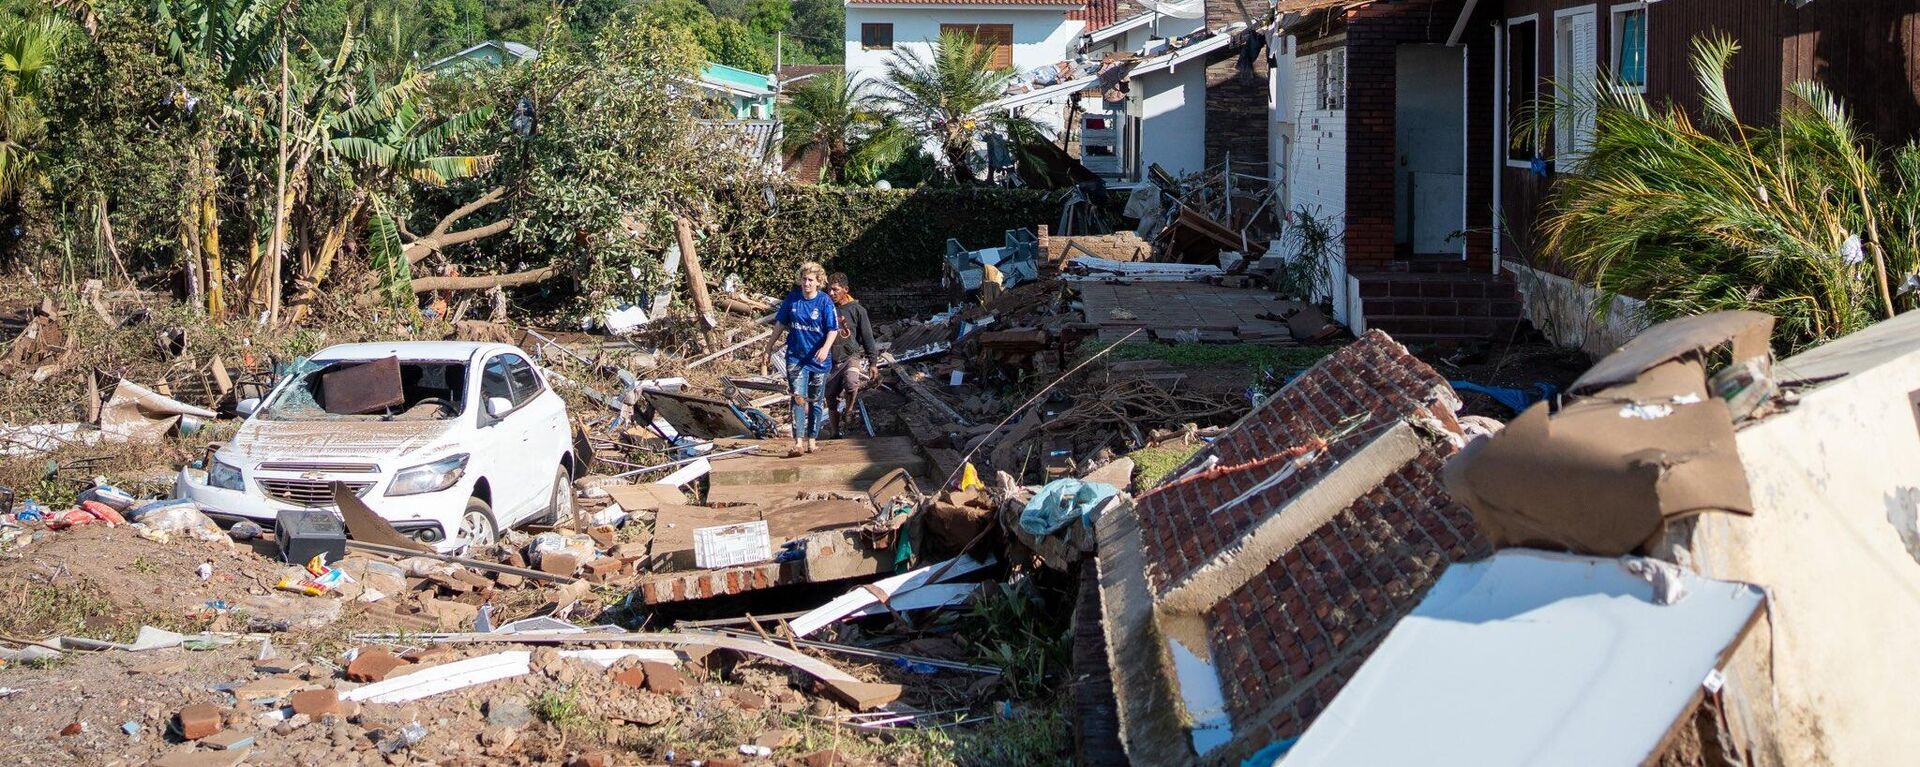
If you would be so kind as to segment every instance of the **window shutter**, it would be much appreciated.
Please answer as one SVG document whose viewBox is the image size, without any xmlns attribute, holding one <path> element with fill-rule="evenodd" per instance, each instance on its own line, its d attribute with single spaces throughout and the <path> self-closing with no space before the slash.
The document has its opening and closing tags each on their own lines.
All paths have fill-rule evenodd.
<svg viewBox="0 0 1920 767">
<path fill-rule="evenodd" d="M 1581 107 L 1574 116 L 1572 130 L 1573 134 L 1572 151 L 1578 157 L 1584 157 L 1591 148 L 1595 126 L 1595 116 L 1592 103 L 1597 85 L 1597 51 L 1596 18 L 1593 13 L 1575 16 L 1572 32 L 1574 48 L 1573 65 Z"/>
</svg>

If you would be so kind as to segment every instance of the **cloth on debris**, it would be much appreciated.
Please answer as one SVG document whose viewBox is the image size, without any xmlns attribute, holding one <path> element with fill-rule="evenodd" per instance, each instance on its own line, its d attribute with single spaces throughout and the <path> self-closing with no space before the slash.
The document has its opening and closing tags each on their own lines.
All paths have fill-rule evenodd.
<svg viewBox="0 0 1920 767">
<path fill-rule="evenodd" d="M 1517 414 L 1524 411 L 1535 403 L 1550 399 L 1558 392 L 1558 388 L 1550 383 L 1542 382 L 1535 382 L 1530 389 L 1521 389 L 1483 385 L 1465 381 L 1453 380 L 1448 383 L 1457 391 L 1480 393 L 1490 397 Z"/>
<path fill-rule="evenodd" d="M 1023 530 L 1035 535 L 1045 535 L 1055 532 L 1073 521 L 1082 519 L 1102 501 L 1120 492 L 1116 487 L 1069 477 L 1055 480 L 1044 487 L 1025 505 L 1019 524 Z"/>
<path fill-rule="evenodd" d="M 1497 547 L 1526 546 L 1608 556 L 1626 555 L 1656 542 L 1671 519 L 1708 511 L 1753 514 L 1750 492 L 1727 405 L 1710 390 L 1704 368 L 1706 352 L 1732 340 L 1737 365 L 1747 360 L 1740 355 L 1768 355 L 1769 316 L 1692 317 L 1656 326 L 1599 363 L 1571 387 L 1576 396 L 1550 417 L 1545 402 L 1533 405 L 1496 434 L 1473 441 L 1444 468 L 1448 492 L 1472 511 L 1479 527 Z"/>
<path fill-rule="evenodd" d="M 831 299 L 822 290 L 809 299 L 797 288 L 788 292 L 776 314 L 775 322 L 788 328 L 786 343 L 786 361 L 789 369 L 803 367 L 819 373 L 830 372 L 830 361 L 815 357 L 826 342 L 828 334 L 839 329 L 838 315 Z"/>
</svg>

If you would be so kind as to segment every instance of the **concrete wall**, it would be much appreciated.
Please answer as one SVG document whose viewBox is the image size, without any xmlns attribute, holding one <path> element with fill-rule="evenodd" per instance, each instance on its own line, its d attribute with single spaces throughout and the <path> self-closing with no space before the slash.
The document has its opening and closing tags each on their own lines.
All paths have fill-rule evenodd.
<svg viewBox="0 0 1920 767">
<path fill-rule="evenodd" d="M 1140 101 L 1140 166 L 1144 178 L 1145 169 L 1155 162 L 1175 176 L 1202 171 L 1206 166 L 1206 113 L 1207 71 L 1203 61 L 1196 60 L 1178 65 L 1171 71 L 1157 71 L 1132 78 L 1131 85 L 1137 92 L 1134 97 Z"/>
<path fill-rule="evenodd" d="M 1605 356 L 1645 329 L 1648 324 L 1641 314 L 1643 302 L 1623 296 L 1614 299 L 1605 318 L 1596 316 L 1594 308 L 1602 299 L 1597 290 L 1552 273 L 1527 267 L 1511 261 L 1502 261 L 1502 269 L 1513 278 L 1523 304 L 1523 315 L 1552 342 L 1562 347 L 1579 349 L 1595 359 Z"/>
<path fill-rule="evenodd" d="M 1767 761 L 1791 765 L 1877 765 L 1910 763 L 1920 750 L 1920 728 L 1913 727 L 1907 713 L 1920 682 L 1920 656 L 1904 646 L 1920 633 L 1920 417 L 1920 313 L 1909 314 L 1776 364 L 1776 377 L 1786 379 L 1846 376 L 1811 389 L 1790 411 L 1766 418 L 1738 432 L 1739 449 L 1753 493 L 1755 515 L 1706 514 L 1698 518 L 1687 543 L 1702 574 L 1764 585 L 1771 595 L 1770 617 L 1755 639 L 1771 643 L 1773 697 L 1758 691 L 1742 701 L 1754 732 L 1773 733 L 1780 751 Z M 1765 653 L 1743 653 L 1733 678 L 1740 689 L 1764 691 L 1769 677 Z"/>
<path fill-rule="evenodd" d="M 1346 184 L 1346 110 L 1322 110 L 1316 98 L 1316 86 L 1321 68 L 1328 65 L 1328 51 L 1316 53 L 1299 55 L 1295 60 L 1293 94 L 1291 112 L 1294 116 L 1295 134 L 1289 172 L 1288 196 L 1293 207 L 1305 206 L 1321 218 L 1334 222 L 1343 221 L 1345 214 Z"/>
<path fill-rule="evenodd" d="M 910 8 L 849 5 L 845 7 L 845 66 L 848 79 L 884 78 L 887 61 L 909 49 L 927 57 L 944 24 L 1011 24 L 1013 29 L 1013 67 L 1018 73 L 1066 60 L 1075 49 L 1086 22 L 1066 19 L 1067 8 L 962 7 Z M 891 50 L 866 50 L 861 44 L 862 23 L 893 23 L 894 44 Z M 1056 135 L 1063 125 L 1064 113 L 1058 104 L 1036 106 L 1022 112 Z"/>
</svg>

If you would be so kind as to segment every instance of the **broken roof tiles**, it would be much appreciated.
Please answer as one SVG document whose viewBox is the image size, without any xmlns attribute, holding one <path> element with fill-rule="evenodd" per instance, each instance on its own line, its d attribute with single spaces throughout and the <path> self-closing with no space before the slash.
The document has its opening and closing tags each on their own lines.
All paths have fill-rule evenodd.
<svg viewBox="0 0 1920 767">
<path fill-rule="evenodd" d="M 1449 562 L 1484 556 L 1492 550 L 1466 510 L 1448 496 L 1438 474 L 1461 442 L 1453 414 L 1460 404 L 1443 378 L 1383 333 L 1375 330 L 1318 363 L 1234 426 L 1188 467 L 1213 467 L 1139 496 L 1135 505 L 1101 519 L 1101 576 L 1112 668 L 1136 670 L 1151 663 L 1160 674 L 1115 673 L 1124 744 L 1136 763 L 1232 765 L 1275 740 L 1297 736 L 1319 715 L 1400 618 L 1411 611 Z"/>
</svg>

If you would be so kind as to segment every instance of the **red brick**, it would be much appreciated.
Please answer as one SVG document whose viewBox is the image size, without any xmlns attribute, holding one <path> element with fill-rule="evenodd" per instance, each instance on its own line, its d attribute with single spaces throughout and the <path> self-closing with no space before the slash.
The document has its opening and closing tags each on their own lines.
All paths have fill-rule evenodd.
<svg viewBox="0 0 1920 767">
<path fill-rule="evenodd" d="M 395 670 L 403 666 L 409 665 L 409 661 L 401 658 L 387 651 L 379 649 L 362 649 L 348 666 L 346 674 L 349 680 L 362 683 L 383 681 Z"/>
<path fill-rule="evenodd" d="M 646 672 L 638 667 L 629 667 L 613 673 L 612 677 L 615 682 L 629 688 L 641 688 L 645 686 L 647 678 Z"/>
<path fill-rule="evenodd" d="M 542 554 L 540 558 L 539 569 L 546 573 L 570 576 L 577 572 L 580 566 L 580 558 L 572 554 L 549 551 Z"/>
<path fill-rule="evenodd" d="M 649 691 L 666 695 L 674 695 L 683 691 L 688 683 L 685 677 L 671 664 L 653 661 L 642 662 L 646 686 Z"/>
<path fill-rule="evenodd" d="M 182 737 L 187 740 L 201 740 L 223 730 L 223 718 L 221 710 L 208 703 L 196 703 L 182 708 L 177 714 L 177 720 Z"/>
<path fill-rule="evenodd" d="M 338 715 L 342 710 L 337 691 L 332 688 L 317 688 L 294 693 L 291 698 L 291 706 L 296 714 L 305 714 L 316 719 L 329 714 Z"/>
</svg>

